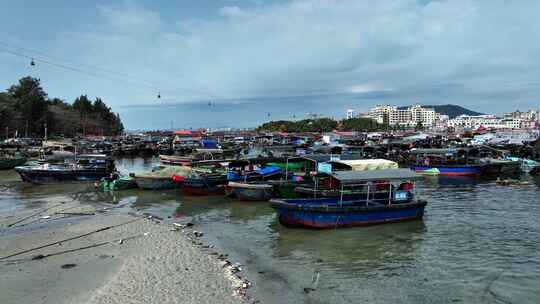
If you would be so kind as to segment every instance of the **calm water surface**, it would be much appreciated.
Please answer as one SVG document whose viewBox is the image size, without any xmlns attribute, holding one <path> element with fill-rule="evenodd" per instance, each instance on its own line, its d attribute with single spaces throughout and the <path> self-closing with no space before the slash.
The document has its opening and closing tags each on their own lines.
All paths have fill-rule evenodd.
<svg viewBox="0 0 540 304">
<path fill-rule="evenodd" d="M 97 193 L 88 185 L 35 186 L 22 184 L 13 171 L 0 172 L 0 214 L 21 208 L 38 208 L 45 201 L 77 200 L 86 204 L 98 204 L 104 202 L 124 204 L 159 215 L 171 221 L 177 218 L 194 221 L 198 229 L 205 232 L 205 242 L 215 244 L 220 252 L 229 253 L 231 260 L 244 264 L 244 273 L 254 284 L 253 290 L 263 303 L 525 303 L 540 303 L 540 180 L 523 176 L 531 184 L 511 187 L 496 185 L 493 180 L 485 180 L 428 178 L 419 184 L 419 194 L 429 202 L 424 220 L 420 221 L 368 227 L 318 231 L 286 228 L 280 225 L 268 203 L 243 202 L 219 197 L 186 197 L 173 190 L 156 192 L 133 190 L 110 194 Z M 148 169 L 155 165 L 155 160 L 123 159 L 116 164 L 123 172 L 135 172 Z"/>
</svg>

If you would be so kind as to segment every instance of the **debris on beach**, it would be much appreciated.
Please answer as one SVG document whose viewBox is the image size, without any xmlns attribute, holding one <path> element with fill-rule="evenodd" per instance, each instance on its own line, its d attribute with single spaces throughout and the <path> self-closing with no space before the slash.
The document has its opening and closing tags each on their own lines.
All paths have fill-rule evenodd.
<svg viewBox="0 0 540 304">
<path fill-rule="evenodd" d="M 63 269 L 68 269 L 73 268 L 77 266 L 77 264 L 71 263 L 67 264 L 65 264 L 60 267 Z"/>
</svg>

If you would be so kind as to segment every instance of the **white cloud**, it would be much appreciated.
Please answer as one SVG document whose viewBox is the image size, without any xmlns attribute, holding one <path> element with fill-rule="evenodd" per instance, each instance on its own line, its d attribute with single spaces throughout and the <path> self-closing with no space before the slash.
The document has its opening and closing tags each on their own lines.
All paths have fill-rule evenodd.
<svg viewBox="0 0 540 304">
<path fill-rule="evenodd" d="M 382 92 L 386 92 L 391 91 L 393 90 L 389 88 L 385 88 L 381 86 L 373 84 L 358 84 L 352 86 L 348 88 L 347 92 L 352 93 L 361 94 L 365 93 Z"/>
<path fill-rule="evenodd" d="M 92 30 L 66 30 L 59 38 L 60 46 L 82 63 L 103 66 L 158 84 L 154 87 L 139 86 L 132 90 L 120 89 L 112 83 L 94 83 L 108 90 L 119 104 L 149 103 L 159 86 L 166 101 L 180 101 L 224 97 L 235 98 L 247 96 L 290 95 L 344 92 L 361 93 L 390 90 L 395 98 L 409 98 L 454 102 L 475 98 L 495 87 L 499 90 L 537 81 L 539 75 L 540 23 L 536 15 L 540 8 L 539 1 L 524 1 L 519 5 L 500 0 L 442 0 L 421 4 L 416 0 L 374 1 L 340 0 L 297 0 L 284 3 L 244 8 L 240 5 L 222 7 L 215 18 L 170 20 L 158 12 L 139 6 L 133 2 L 99 8 L 99 25 Z M 514 91 L 510 98 L 519 99 L 523 96 Z M 460 84 L 461 91 L 456 91 L 456 84 Z"/>
<path fill-rule="evenodd" d="M 247 16 L 247 13 L 243 10 L 237 6 L 225 6 L 227 7 L 222 7 L 219 11 L 219 12 L 222 16 L 234 18 L 232 17 L 243 17 Z"/>
</svg>

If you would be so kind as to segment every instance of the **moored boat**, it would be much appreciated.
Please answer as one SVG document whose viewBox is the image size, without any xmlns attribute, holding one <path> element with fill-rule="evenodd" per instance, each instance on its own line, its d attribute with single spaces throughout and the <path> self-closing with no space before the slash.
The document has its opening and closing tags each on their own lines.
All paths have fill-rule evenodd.
<svg viewBox="0 0 540 304">
<path fill-rule="evenodd" d="M 18 166 L 24 165 L 26 163 L 27 159 L 25 156 L 19 153 L 14 154 L 16 155 L 6 155 L 0 156 L 0 170 L 7 170 L 12 169 Z"/>
<path fill-rule="evenodd" d="M 339 181 L 341 189 L 361 186 L 366 190 L 358 199 L 328 198 L 286 199 L 271 199 L 271 205 L 278 214 L 279 222 L 284 225 L 311 228 L 330 228 L 362 226 L 419 219 L 423 218 L 426 201 L 418 200 L 414 197 L 414 181 L 422 176 L 407 169 L 386 169 L 388 170 L 366 171 L 362 172 L 352 171 L 335 172 L 331 174 L 335 180 Z M 387 189 L 377 189 L 376 184 L 380 185 L 382 180 L 387 182 Z M 394 182 L 402 182 L 395 187 Z"/>
<path fill-rule="evenodd" d="M 288 180 L 269 180 L 268 183 L 273 185 L 275 197 L 280 198 L 301 198 L 302 196 L 300 193 L 295 191 L 297 187 L 305 185 L 302 181 Z"/>
<path fill-rule="evenodd" d="M 252 201 L 265 201 L 270 199 L 273 195 L 273 186 L 268 183 L 250 183 L 232 182 L 228 182 L 227 187 L 234 195 L 241 200 Z"/>
<path fill-rule="evenodd" d="M 530 159 L 515 157 L 507 157 L 504 159 L 512 161 L 516 161 L 520 163 L 520 168 L 522 172 L 527 173 L 531 171 L 534 168 L 538 166 L 540 166 L 540 162 L 535 161 Z"/>
<path fill-rule="evenodd" d="M 480 176 L 484 169 L 484 165 L 436 165 L 430 166 L 412 165 L 411 169 L 419 173 L 429 175 L 452 176 Z M 432 174 L 437 172 L 438 170 L 438 174 Z"/>
<path fill-rule="evenodd" d="M 147 172 L 134 174 L 134 178 L 136 183 L 139 188 L 147 190 L 158 190 L 173 189 L 176 187 L 177 183 L 173 180 L 173 176 L 187 176 L 191 171 L 191 167 L 175 166 L 159 166 L 161 167 L 154 168 L 151 172 Z"/>
<path fill-rule="evenodd" d="M 186 194 L 191 195 L 223 195 L 225 192 L 225 185 L 227 182 L 227 176 L 224 174 L 210 174 L 200 173 L 198 174 L 194 174 L 185 178 L 184 179 L 181 186 L 181 191 Z"/>
<path fill-rule="evenodd" d="M 444 176 L 479 176 L 484 173 L 488 165 L 484 163 L 475 162 L 475 159 L 470 159 L 468 154 L 470 150 L 466 149 L 414 149 L 409 152 L 412 153 L 410 169 L 411 169 L 418 173 L 424 173 L 427 175 L 433 175 L 433 172 L 439 171 L 437 175 Z"/>
<path fill-rule="evenodd" d="M 51 164 L 47 163 L 33 166 L 21 166 L 15 167 L 15 171 L 20 174 L 22 181 L 38 184 L 46 184 L 64 182 L 93 182 L 98 181 L 105 177 L 107 177 L 115 170 L 114 161 L 113 159 L 104 155 L 79 155 L 74 163 Z"/>
<path fill-rule="evenodd" d="M 99 188 L 104 191 L 118 191 L 132 189 L 137 188 L 137 184 L 134 178 L 130 176 L 114 176 L 112 177 L 103 178 L 98 185 Z M 112 174 L 115 175 L 117 174 Z"/>
<path fill-rule="evenodd" d="M 162 164 L 167 165 L 188 166 L 190 166 L 193 159 L 193 157 L 192 156 L 188 156 L 168 155 L 159 155 L 160 161 Z"/>
</svg>

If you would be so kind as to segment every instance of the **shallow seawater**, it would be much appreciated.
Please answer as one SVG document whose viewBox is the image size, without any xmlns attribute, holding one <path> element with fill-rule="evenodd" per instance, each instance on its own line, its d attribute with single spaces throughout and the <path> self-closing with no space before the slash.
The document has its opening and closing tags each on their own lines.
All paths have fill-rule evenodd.
<svg viewBox="0 0 540 304">
<path fill-rule="evenodd" d="M 14 172 L 4 170 L 0 175 L 0 214 L 19 208 L 39 208 L 40 202 L 52 200 L 78 200 L 84 204 L 111 203 L 125 204 L 162 217 L 169 221 L 183 219 L 194 222 L 198 230 L 205 232 L 204 241 L 216 245 L 218 251 L 230 254 L 230 260 L 244 264 L 243 272 L 254 284 L 252 290 L 261 303 L 540 303 L 540 180 L 522 176 L 531 184 L 519 186 L 499 186 L 492 180 L 430 177 L 419 183 L 419 195 L 428 201 L 425 218 L 421 221 L 382 225 L 369 227 L 326 230 L 289 229 L 280 225 L 267 202 L 245 202 L 219 197 L 186 197 L 174 190 L 157 192 L 132 190 L 111 194 L 97 193 L 88 185 L 33 186 L 22 184 Z M 124 173 L 144 170 L 156 165 L 156 160 L 122 159 L 116 164 Z"/>
</svg>

